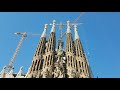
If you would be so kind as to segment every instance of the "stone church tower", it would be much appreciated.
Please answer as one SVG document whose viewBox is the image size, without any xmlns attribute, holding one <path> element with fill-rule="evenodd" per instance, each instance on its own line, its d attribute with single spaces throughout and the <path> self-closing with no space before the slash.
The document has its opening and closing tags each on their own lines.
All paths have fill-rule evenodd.
<svg viewBox="0 0 120 90">
<path fill-rule="evenodd" d="M 92 77 L 89 65 L 88 64 L 87 59 L 84 52 L 81 41 L 80 40 L 77 29 L 77 25 L 74 25 L 75 39 L 74 43 L 75 47 L 75 55 L 76 59 L 75 57 L 77 64 L 77 69 L 78 77 L 81 78 L 82 77 L 83 78 L 87 78 Z"/>
<path fill-rule="evenodd" d="M 66 39 L 66 59 L 67 63 L 66 64 L 67 74 L 69 78 L 75 78 L 76 76 L 76 69 L 77 71 L 76 64 L 75 53 L 75 49 L 73 40 L 71 32 L 70 23 L 70 21 L 67 21 L 67 26 Z"/>
<path fill-rule="evenodd" d="M 34 78 L 42 76 L 40 75 L 42 74 L 40 74 L 43 67 L 43 61 L 44 63 L 43 59 L 44 61 L 43 56 L 45 54 L 45 50 L 46 40 L 46 36 L 47 24 L 45 24 L 44 30 L 42 34 L 37 48 L 33 58 L 32 63 L 29 69 L 27 75 L 26 73 L 26 77 L 30 78 Z"/>
<path fill-rule="evenodd" d="M 70 21 L 67 21 L 66 42 L 66 46 L 64 50 L 63 48 L 63 44 L 62 39 L 59 39 L 57 43 L 58 43 L 57 49 L 56 46 L 56 27 L 57 25 L 55 20 L 53 20 L 52 29 L 51 27 L 50 35 L 48 41 L 46 38 L 46 33 L 48 24 L 45 24 L 44 30 L 42 34 L 37 48 L 33 58 L 32 63 L 28 71 L 28 72 L 25 77 L 28 78 L 93 78 L 92 73 L 83 49 L 78 33 L 77 29 L 77 25 L 75 23 L 74 26 L 74 41 L 72 37 L 72 33 Z"/>
</svg>

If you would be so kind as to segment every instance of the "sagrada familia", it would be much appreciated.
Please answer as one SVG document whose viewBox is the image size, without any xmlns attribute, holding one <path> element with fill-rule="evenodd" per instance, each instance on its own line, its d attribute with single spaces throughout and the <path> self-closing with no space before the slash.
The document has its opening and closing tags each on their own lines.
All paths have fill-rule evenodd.
<svg viewBox="0 0 120 90">
<path fill-rule="evenodd" d="M 70 21 L 67 21 L 66 27 L 67 25 L 66 36 L 66 44 L 65 49 L 63 49 L 64 43 L 61 38 L 60 40 L 59 38 L 58 43 L 56 39 L 56 22 L 57 21 L 53 20 L 52 26 L 48 40 L 47 41 L 46 34 L 48 24 L 45 24 L 44 30 L 42 34 L 38 45 L 32 60 L 32 62 L 29 68 L 27 73 L 24 76 L 22 73 L 22 68 L 24 67 L 21 67 L 19 72 L 16 74 L 13 73 L 13 70 L 6 74 L 4 72 L 5 66 L 3 69 L 0 74 L 1 77 L 4 78 L 93 78 L 92 72 L 89 64 L 85 53 L 81 43 L 79 35 L 78 36 L 77 24 L 74 24 L 74 41 L 73 39 L 71 29 L 71 25 Z M 56 49 L 56 42 L 58 45 Z"/>
</svg>

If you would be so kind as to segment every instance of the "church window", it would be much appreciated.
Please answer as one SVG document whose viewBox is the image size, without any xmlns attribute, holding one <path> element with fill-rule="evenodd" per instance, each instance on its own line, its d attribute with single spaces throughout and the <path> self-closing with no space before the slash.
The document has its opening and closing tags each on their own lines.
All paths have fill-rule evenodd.
<svg viewBox="0 0 120 90">
<path fill-rule="evenodd" d="M 42 69 L 43 61 L 44 60 L 41 60 L 40 69 Z"/>
<path fill-rule="evenodd" d="M 70 62 L 69 61 L 69 55 L 68 58 L 68 67 Z"/>
<path fill-rule="evenodd" d="M 81 68 L 81 64 L 79 60 L 79 65 Z"/>
<path fill-rule="evenodd" d="M 37 69 L 36 69 L 38 72 L 39 63 L 40 65 L 40 59 L 38 62 Z"/>
<path fill-rule="evenodd" d="M 33 71 L 35 71 L 36 63 L 37 65 L 37 60 L 36 60 Z"/>
<path fill-rule="evenodd" d="M 72 66 L 72 55 L 71 57 L 71 68 Z"/>
<path fill-rule="evenodd" d="M 82 64 L 82 68 L 84 68 L 83 65 L 83 61 Z"/>
</svg>

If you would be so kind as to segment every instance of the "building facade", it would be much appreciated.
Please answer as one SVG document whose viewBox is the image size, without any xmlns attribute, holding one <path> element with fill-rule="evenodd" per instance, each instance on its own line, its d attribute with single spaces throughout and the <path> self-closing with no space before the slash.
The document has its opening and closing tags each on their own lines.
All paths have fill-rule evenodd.
<svg viewBox="0 0 120 90">
<path fill-rule="evenodd" d="M 27 74 L 23 74 L 22 71 L 23 67 L 22 66 L 17 74 L 16 74 L 12 71 L 14 71 L 14 67 L 12 68 L 10 72 L 5 73 L 6 66 L 4 66 L 2 71 L 0 73 L 0 78 L 93 78 L 92 72 L 85 53 L 83 48 L 82 45 L 79 35 L 78 36 L 77 24 L 72 24 L 71 25 L 70 21 L 67 21 L 67 24 L 64 24 L 67 26 L 65 35 L 66 37 L 66 41 L 65 49 L 63 48 L 64 44 L 64 43 L 62 40 L 62 38 L 59 38 L 59 40 L 56 40 L 56 26 L 58 25 L 55 20 L 53 20 L 52 27 L 50 32 L 49 37 L 47 40 L 46 35 L 48 24 L 45 24 L 43 32 L 40 38 L 40 40 L 35 52 L 32 62 L 28 70 Z M 73 25 L 74 27 L 74 33 L 73 33 L 72 33 L 71 26 Z M 72 34 L 75 34 L 74 35 L 74 39 L 73 40 Z M 55 45 L 58 43 L 58 46 Z"/>
<path fill-rule="evenodd" d="M 93 78 L 92 73 L 83 48 L 81 43 L 80 38 L 78 34 L 77 26 L 76 24 L 72 25 L 74 26 L 74 41 L 73 39 L 71 31 L 71 26 L 70 21 L 67 21 L 66 27 L 67 25 L 66 36 L 66 42 L 65 49 L 63 49 L 63 43 L 62 39 L 56 40 L 56 25 L 57 25 L 55 20 L 53 20 L 53 22 L 52 26 L 48 40 L 47 41 L 46 34 L 48 24 L 45 24 L 44 30 L 42 34 L 38 45 L 34 55 L 33 58 L 31 66 L 30 66 L 28 71 L 25 77 L 26 78 Z M 58 43 L 57 49 L 56 47 L 56 43 Z"/>
</svg>

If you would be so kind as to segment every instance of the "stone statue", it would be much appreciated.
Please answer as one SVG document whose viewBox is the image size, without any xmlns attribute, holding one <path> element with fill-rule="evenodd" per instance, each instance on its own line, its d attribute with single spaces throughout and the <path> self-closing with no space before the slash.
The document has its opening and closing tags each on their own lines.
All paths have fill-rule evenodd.
<svg viewBox="0 0 120 90">
<path fill-rule="evenodd" d="M 76 70 L 71 68 L 71 69 L 68 70 L 69 79 L 70 78 L 76 78 Z"/>
<path fill-rule="evenodd" d="M 63 71 L 63 67 L 58 63 L 57 62 L 53 73 L 55 79 L 56 78 L 63 78 L 64 76 Z"/>
<path fill-rule="evenodd" d="M 39 70 L 37 74 L 36 78 L 41 78 L 42 77 L 41 70 Z"/>
<path fill-rule="evenodd" d="M 54 70 L 53 75 L 54 73 L 54 78 L 58 78 L 61 72 L 59 68 L 60 67 L 56 67 Z"/>
<path fill-rule="evenodd" d="M 6 73 L 6 76 L 4 77 L 9 78 L 14 78 L 13 74 L 14 70 L 14 66 L 11 71 Z"/>
<path fill-rule="evenodd" d="M 45 67 L 41 73 L 43 78 L 47 78 L 49 74 L 48 67 Z"/>
</svg>

